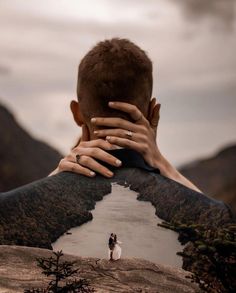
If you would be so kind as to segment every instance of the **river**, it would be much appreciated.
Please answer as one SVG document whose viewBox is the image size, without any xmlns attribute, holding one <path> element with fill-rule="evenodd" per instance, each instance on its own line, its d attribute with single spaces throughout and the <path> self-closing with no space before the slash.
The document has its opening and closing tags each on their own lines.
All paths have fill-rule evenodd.
<svg viewBox="0 0 236 293">
<path fill-rule="evenodd" d="M 95 208 L 92 212 L 93 216 L 93 220 L 79 227 L 73 228 L 67 231 L 72 234 L 66 234 L 60 237 L 53 245 L 54 251 L 61 250 L 65 253 L 86 257 L 108 258 L 108 243 L 109 236 L 112 232 L 117 234 L 118 240 L 122 242 L 122 257 L 127 258 L 142 258 L 157 263 L 181 267 L 182 263 L 182 258 L 176 255 L 176 252 L 181 251 L 183 248 L 177 239 L 178 235 L 176 232 L 157 226 L 162 220 L 155 215 L 155 209 L 150 202 L 137 201 L 137 193 L 117 184 L 113 184 L 111 194 L 105 196 L 103 200 L 97 203 Z"/>
</svg>

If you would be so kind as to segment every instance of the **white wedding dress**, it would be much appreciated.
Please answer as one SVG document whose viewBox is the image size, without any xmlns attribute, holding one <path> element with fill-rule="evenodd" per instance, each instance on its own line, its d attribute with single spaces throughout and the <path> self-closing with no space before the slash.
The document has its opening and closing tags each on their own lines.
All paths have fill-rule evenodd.
<svg viewBox="0 0 236 293">
<path fill-rule="evenodd" d="M 113 257 L 112 255 L 113 260 L 117 260 L 121 258 L 122 250 L 121 246 L 119 245 L 123 243 L 119 241 L 117 241 L 114 248 L 113 253 Z M 110 257 L 110 253 L 109 251 L 109 255 Z"/>
</svg>

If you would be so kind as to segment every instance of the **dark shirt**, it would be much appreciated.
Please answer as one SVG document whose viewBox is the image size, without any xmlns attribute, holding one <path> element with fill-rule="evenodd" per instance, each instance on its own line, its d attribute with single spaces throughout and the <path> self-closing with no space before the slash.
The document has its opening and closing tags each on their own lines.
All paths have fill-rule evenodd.
<svg viewBox="0 0 236 293">
<path fill-rule="evenodd" d="M 108 242 L 109 246 L 113 244 L 114 240 L 111 236 L 109 239 L 109 244 Z"/>
<path fill-rule="evenodd" d="M 94 178 L 91 178 L 70 172 L 62 172 L 53 176 L 47 177 L 10 191 L 2 193 L 0 193 L 0 244 L 19 244 L 29 246 L 36 246 L 46 248 L 51 248 L 51 243 L 58 237 L 65 232 L 71 227 L 80 225 L 92 219 L 91 211 L 94 207 L 96 202 L 102 199 L 105 195 L 110 193 L 112 189 L 111 184 L 116 183 L 130 188 L 139 194 L 139 199 L 151 202 L 156 209 L 156 214 L 162 219 L 169 222 L 174 221 L 186 223 L 206 224 L 210 226 L 217 226 L 236 222 L 234 212 L 222 202 L 190 189 L 168 178 L 161 176 L 159 170 L 151 167 L 145 162 L 141 155 L 134 151 L 126 149 L 117 149 L 109 152 L 122 161 L 122 166 L 117 168 L 109 165 L 108 168 L 114 170 L 114 176 L 108 179 L 98 175 Z"/>
<path fill-rule="evenodd" d="M 152 167 L 147 164 L 141 155 L 137 152 L 133 150 L 129 149 L 116 149 L 118 150 L 114 150 L 108 151 L 109 153 L 118 159 L 122 162 L 122 168 L 137 168 L 142 169 L 149 172 L 153 172 L 159 174 L 160 174 L 160 170 Z M 112 167 L 112 166 L 100 161 L 100 163 L 104 165 L 110 169 L 117 169 L 116 167 Z"/>
</svg>

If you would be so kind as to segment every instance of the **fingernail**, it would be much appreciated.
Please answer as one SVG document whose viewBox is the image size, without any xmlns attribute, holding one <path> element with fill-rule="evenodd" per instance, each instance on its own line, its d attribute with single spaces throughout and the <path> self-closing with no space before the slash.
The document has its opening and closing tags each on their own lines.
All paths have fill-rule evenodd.
<svg viewBox="0 0 236 293">
<path fill-rule="evenodd" d="M 95 172 L 91 171 L 90 174 L 91 176 L 95 176 L 96 175 Z"/>
<path fill-rule="evenodd" d="M 123 163 L 121 161 L 117 159 L 115 162 L 117 166 L 119 166 Z"/>
<path fill-rule="evenodd" d="M 96 118 L 91 118 L 91 122 L 94 122 L 92 123 L 96 122 Z"/>
<path fill-rule="evenodd" d="M 94 134 L 98 134 L 98 131 L 94 131 Z"/>
<path fill-rule="evenodd" d="M 106 139 L 109 140 L 112 138 L 109 136 L 107 136 Z"/>
<path fill-rule="evenodd" d="M 108 102 L 109 106 L 113 106 L 114 104 L 114 102 L 109 102 L 109 104 Z"/>
<path fill-rule="evenodd" d="M 110 171 L 105 172 L 108 174 L 106 175 L 110 177 L 113 176 L 113 173 Z"/>
</svg>

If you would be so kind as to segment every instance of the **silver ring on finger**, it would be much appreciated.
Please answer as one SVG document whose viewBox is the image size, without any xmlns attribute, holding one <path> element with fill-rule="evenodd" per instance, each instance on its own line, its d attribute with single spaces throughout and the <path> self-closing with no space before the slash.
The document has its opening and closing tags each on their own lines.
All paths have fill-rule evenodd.
<svg viewBox="0 0 236 293">
<path fill-rule="evenodd" d="M 129 139 L 132 139 L 133 135 L 133 132 L 132 131 L 128 131 L 127 130 L 126 135 Z"/>
<path fill-rule="evenodd" d="M 78 165 L 79 163 L 79 161 L 81 156 L 78 154 L 76 156 L 76 161 Z"/>
</svg>

